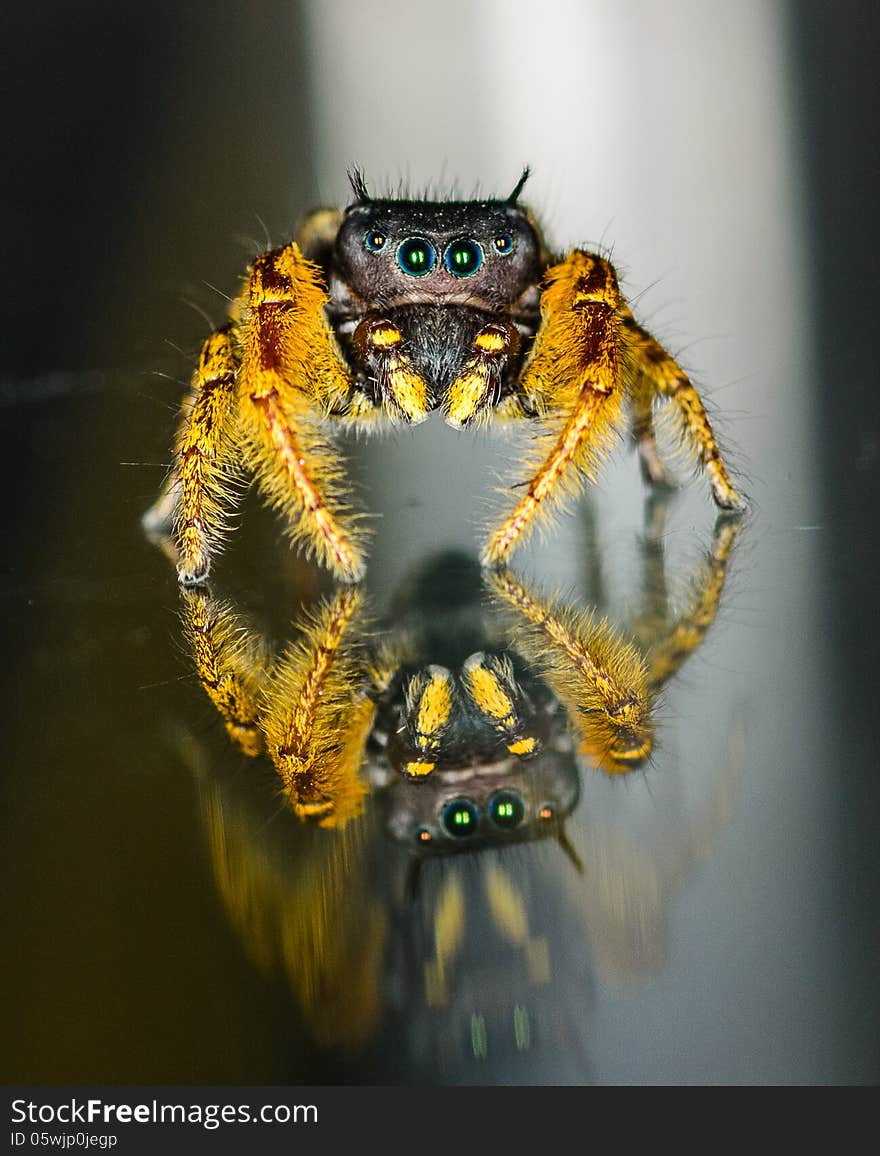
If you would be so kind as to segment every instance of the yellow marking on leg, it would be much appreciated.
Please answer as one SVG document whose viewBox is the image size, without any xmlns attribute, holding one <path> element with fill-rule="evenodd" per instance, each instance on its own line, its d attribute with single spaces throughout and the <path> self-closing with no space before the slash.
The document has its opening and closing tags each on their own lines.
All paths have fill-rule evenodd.
<svg viewBox="0 0 880 1156">
<path fill-rule="evenodd" d="M 359 592 L 354 590 L 344 590 L 339 593 L 312 644 L 310 660 L 303 672 L 298 695 L 292 706 L 281 747 L 295 752 L 304 748 L 314 731 L 316 713 L 320 706 L 326 682 L 349 623 L 362 604 L 362 598 Z"/>
<path fill-rule="evenodd" d="M 297 231 L 296 240 L 300 250 L 309 258 L 318 259 L 322 250 L 326 251 L 333 243 L 343 219 L 343 213 L 339 209 L 321 208 L 311 212 Z"/>
</svg>

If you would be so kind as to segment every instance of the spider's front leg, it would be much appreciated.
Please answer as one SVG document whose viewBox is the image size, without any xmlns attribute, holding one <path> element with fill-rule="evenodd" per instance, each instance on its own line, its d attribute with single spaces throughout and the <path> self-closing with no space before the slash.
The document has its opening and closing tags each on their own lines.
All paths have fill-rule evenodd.
<svg viewBox="0 0 880 1156">
<path fill-rule="evenodd" d="M 632 404 L 634 431 L 645 475 L 656 486 L 667 482 L 655 445 L 652 410 L 657 395 L 672 401 L 678 409 L 684 436 L 707 473 L 716 503 L 724 509 L 739 510 L 746 504 L 731 482 L 698 392 L 671 356 L 637 323 L 621 293 L 614 268 L 602 257 L 576 250 L 546 273 L 547 286 L 541 298 L 542 323 L 518 385 L 518 396 L 527 398 L 548 431 L 536 440 L 523 495 L 510 515 L 491 533 L 483 554 L 484 565 L 502 566 L 540 518 L 595 477 L 624 422 L 623 403 L 627 394 Z"/>
<path fill-rule="evenodd" d="M 189 643 L 200 683 L 222 718 L 229 736 L 246 755 L 253 757 L 263 753 L 264 745 L 261 724 L 262 697 L 268 672 L 268 653 L 263 640 L 240 620 L 229 603 L 217 601 L 204 585 L 196 588 L 181 590 L 181 614 L 185 635 Z"/>
<path fill-rule="evenodd" d="M 253 265 L 244 300 L 239 330 L 241 363 L 237 380 L 245 456 L 265 497 L 285 515 L 290 534 L 345 583 L 361 580 L 365 570 L 363 527 L 349 509 L 348 486 L 339 452 L 319 428 L 323 418 L 344 411 L 352 395 L 352 380 L 323 309 L 328 300 L 318 267 L 305 260 L 295 243 L 260 256 Z"/>
<path fill-rule="evenodd" d="M 179 580 L 183 586 L 195 586 L 207 581 L 212 556 L 222 539 L 228 515 L 237 497 L 241 471 L 236 456 L 236 409 L 235 386 L 237 362 L 234 351 L 230 324 L 208 336 L 201 349 L 190 392 L 183 405 L 182 415 L 175 443 L 175 463 L 157 501 L 143 516 L 142 523 L 148 536 L 162 546 L 176 564 Z"/>
<path fill-rule="evenodd" d="M 613 266 L 599 257 L 575 250 L 565 261 L 549 270 L 541 302 L 542 324 L 518 386 L 520 394 L 538 399 L 539 413 L 547 432 L 536 440 L 536 449 L 529 464 L 529 477 L 522 483 L 527 490 L 510 515 L 491 533 L 483 554 L 484 565 L 502 566 L 516 547 L 531 532 L 537 520 L 571 492 L 580 490 L 584 480 L 593 478 L 612 445 L 623 416 L 624 349 L 621 337 L 623 304 Z"/>
<path fill-rule="evenodd" d="M 711 547 L 701 565 L 691 577 L 689 597 L 680 615 L 673 620 L 656 624 L 653 629 L 645 631 L 639 641 L 644 644 L 648 671 L 648 684 L 652 698 L 656 698 L 664 686 L 702 643 L 717 615 L 733 551 L 742 526 L 742 517 L 734 513 L 720 513 L 716 520 Z"/>
<path fill-rule="evenodd" d="M 534 594 L 506 568 L 489 571 L 488 584 L 498 600 L 512 612 L 512 638 L 517 649 L 537 670 L 566 709 L 583 752 L 593 755 L 603 771 L 610 774 L 627 773 L 647 761 L 654 745 L 651 706 L 646 665 L 636 647 L 626 641 L 606 622 L 556 604 Z"/>
<path fill-rule="evenodd" d="M 296 816 L 326 826 L 340 827 L 360 813 L 367 788 L 360 776 L 365 747 L 375 719 L 378 698 L 391 674 L 366 661 L 361 647 L 365 597 L 359 588 L 344 587 L 329 601 L 321 605 L 299 639 L 288 647 L 275 666 L 265 690 L 262 726 L 269 755 L 280 778 L 286 800 Z"/>
<path fill-rule="evenodd" d="M 340 827 L 359 813 L 367 789 L 360 776 L 365 747 L 376 713 L 376 704 L 396 671 L 396 654 L 380 651 L 375 660 L 367 660 L 362 644 L 363 592 L 357 588 L 343 587 L 303 624 L 299 638 L 273 663 L 263 638 L 243 621 L 228 602 L 216 601 L 204 586 L 182 591 L 182 619 L 200 683 L 223 719 L 230 736 L 246 755 L 268 754 L 279 777 L 286 802 L 299 818 L 317 822 L 322 826 Z"/>
</svg>

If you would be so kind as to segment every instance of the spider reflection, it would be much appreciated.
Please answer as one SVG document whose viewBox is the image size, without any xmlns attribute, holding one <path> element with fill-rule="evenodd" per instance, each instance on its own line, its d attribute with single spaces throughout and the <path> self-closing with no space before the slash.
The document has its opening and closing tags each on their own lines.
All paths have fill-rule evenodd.
<svg viewBox="0 0 880 1156">
<path fill-rule="evenodd" d="M 370 618 L 363 591 L 346 587 L 306 619 L 297 638 L 273 664 L 264 641 L 230 605 L 201 590 L 183 592 L 183 618 L 201 682 L 241 750 L 251 757 L 266 752 L 292 815 L 283 815 L 261 776 L 226 778 L 191 736 L 185 742 L 186 757 L 199 779 L 217 887 L 248 954 L 266 972 L 282 965 L 312 1036 L 323 1045 L 356 1050 L 392 1031 L 405 1032 L 405 1051 L 455 1079 L 468 1059 L 531 1057 L 541 1041 L 556 1055 L 571 1036 L 559 991 L 583 991 L 587 940 L 604 978 L 642 978 L 662 966 L 666 902 L 695 861 L 707 854 L 731 815 L 732 783 L 740 757 L 731 734 L 698 803 L 669 816 L 651 815 L 644 830 L 604 813 L 599 792 L 651 759 L 654 705 L 662 688 L 700 644 L 716 616 L 740 527 L 736 518 L 718 518 L 709 549 L 687 581 L 688 594 L 677 608 L 668 594 L 663 545 L 664 506 L 650 504 L 641 557 L 642 603 L 625 631 L 547 599 L 507 571 L 485 572 L 463 555 L 435 557 L 398 592 L 386 622 Z M 626 667 L 626 693 L 610 683 Z"/>
</svg>

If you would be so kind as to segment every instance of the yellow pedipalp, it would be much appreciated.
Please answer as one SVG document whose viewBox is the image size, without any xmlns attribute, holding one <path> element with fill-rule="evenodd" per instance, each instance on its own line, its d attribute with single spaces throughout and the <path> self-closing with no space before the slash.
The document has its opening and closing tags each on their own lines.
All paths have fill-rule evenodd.
<svg viewBox="0 0 880 1156">
<path fill-rule="evenodd" d="M 486 667 L 482 661 L 474 662 L 470 658 L 462 670 L 469 690 L 475 703 L 482 712 L 507 725 L 513 724 L 514 707 L 509 695 L 505 692 L 497 675 Z"/>
<path fill-rule="evenodd" d="M 428 745 L 432 739 L 436 738 L 448 723 L 452 708 L 452 686 L 450 673 L 441 667 L 431 666 L 428 670 L 427 682 L 422 690 L 418 701 L 417 732 L 418 738 Z"/>
</svg>

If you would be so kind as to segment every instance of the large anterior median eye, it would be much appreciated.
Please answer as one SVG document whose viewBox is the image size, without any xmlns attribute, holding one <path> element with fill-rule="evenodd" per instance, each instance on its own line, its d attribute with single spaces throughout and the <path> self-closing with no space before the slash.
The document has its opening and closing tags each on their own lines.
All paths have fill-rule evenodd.
<svg viewBox="0 0 880 1156">
<path fill-rule="evenodd" d="M 467 277 L 477 272 L 482 263 L 483 253 L 479 244 L 469 239 L 459 239 L 451 243 L 447 248 L 444 255 L 444 260 L 447 270 L 457 277 Z"/>
<path fill-rule="evenodd" d="M 489 814 L 493 822 L 502 829 L 513 829 L 522 823 L 525 813 L 525 807 L 522 799 L 515 791 L 502 790 L 493 795 L 488 807 Z"/>
<path fill-rule="evenodd" d="M 442 819 L 443 825 L 448 833 L 457 838 L 463 837 L 473 834 L 477 829 L 479 821 L 479 814 L 475 805 L 467 799 L 460 799 L 449 803 L 443 810 Z"/>
<path fill-rule="evenodd" d="M 405 274 L 412 276 L 422 276 L 430 272 L 435 266 L 437 257 L 435 249 L 426 239 L 415 237 L 403 241 L 397 251 L 397 257 L 398 265 Z"/>
</svg>

